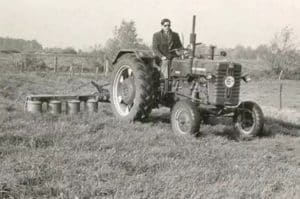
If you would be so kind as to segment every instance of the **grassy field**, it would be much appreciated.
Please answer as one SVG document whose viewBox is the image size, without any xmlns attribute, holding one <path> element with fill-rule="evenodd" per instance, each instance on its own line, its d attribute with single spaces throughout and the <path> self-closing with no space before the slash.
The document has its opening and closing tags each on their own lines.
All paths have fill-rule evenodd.
<svg viewBox="0 0 300 199">
<path fill-rule="evenodd" d="M 279 103 L 278 98 L 279 82 L 265 80 L 242 85 L 242 99 L 249 99 L 254 100 L 261 104 L 266 117 L 265 136 L 247 141 L 239 141 L 235 139 L 235 133 L 231 125 L 226 121 L 215 126 L 205 125 L 201 126 L 202 135 L 198 138 L 192 138 L 184 139 L 174 136 L 171 130 L 168 109 L 154 110 L 148 122 L 129 123 L 117 121 L 112 114 L 109 104 L 101 104 L 98 114 L 91 114 L 83 113 L 73 116 L 64 115 L 54 116 L 46 113 L 40 116 L 31 115 L 23 111 L 24 100 L 27 94 L 41 94 L 45 93 L 54 94 L 90 93 L 96 91 L 90 86 L 75 89 L 97 77 L 89 76 L 73 79 L 63 76 L 47 75 L 31 73 L 25 74 L 2 74 L 0 76 L 0 198 L 206 198 L 300 198 L 300 81 L 284 81 L 284 109 L 278 110 Z M 106 82 L 105 78 L 98 78 L 98 82 Z"/>
</svg>

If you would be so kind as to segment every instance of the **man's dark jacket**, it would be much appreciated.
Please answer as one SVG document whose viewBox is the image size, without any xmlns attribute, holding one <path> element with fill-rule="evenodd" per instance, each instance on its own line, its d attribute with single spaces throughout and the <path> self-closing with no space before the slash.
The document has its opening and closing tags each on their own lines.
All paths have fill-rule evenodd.
<svg viewBox="0 0 300 199">
<path fill-rule="evenodd" d="M 160 57 L 160 58 L 164 56 L 170 59 L 170 58 L 174 57 L 175 53 L 170 53 L 169 51 L 173 49 L 180 48 L 182 47 L 182 45 L 178 34 L 177 33 L 170 30 L 169 38 L 162 30 L 158 32 L 156 32 L 153 36 L 153 40 L 152 47 L 154 52 L 156 56 Z"/>
</svg>

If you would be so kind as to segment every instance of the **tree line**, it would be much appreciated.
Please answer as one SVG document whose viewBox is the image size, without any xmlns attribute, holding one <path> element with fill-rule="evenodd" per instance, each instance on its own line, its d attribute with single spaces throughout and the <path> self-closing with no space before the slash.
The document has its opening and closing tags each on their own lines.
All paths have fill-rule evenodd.
<svg viewBox="0 0 300 199">
<path fill-rule="evenodd" d="M 235 59 L 254 60 L 260 60 L 265 62 L 269 65 L 271 70 L 277 74 L 284 70 L 295 70 L 300 71 L 300 54 L 299 47 L 297 44 L 296 37 L 294 33 L 292 28 L 288 27 L 284 27 L 280 32 L 274 34 L 274 37 L 265 43 L 260 45 L 255 48 L 250 47 L 246 47 L 242 45 L 238 45 L 233 48 L 221 49 L 226 51 L 229 58 Z M 134 21 L 122 21 L 121 25 L 115 27 L 113 37 L 106 42 L 104 46 L 97 45 L 93 48 L 92 53 L 101 55 L 102 58 L 106 58 L 112 61 L 114 57 L 120 49 L 126 49 L 130 48 L 137 49 L 151 49 L 151 46 L 147 46 L 138 36 Z"/>
<path fill-rule="evenodd" d="M 43 48 L 43 47 L 40 43 L 35 40 L 29 40 L 10 38 L 9 37 L 3 38 L 5 37 L 0 37 L 0 50 L 5 51 L 5 50 L 20 51 L 25 52 L 42 50 Z"/>
<path fill-rule="evenodd" d="M 227 49 L 231 58 L 238 59 L 244 59 L 249 60 L 253 59 L 265 61 L 271 68 L 274 72 L 278 74 L 282 71 L 295 70 L 300 71 L 300 54 L 299 45 L 297 44 L 296 37 L 294 33 L 292 28 L 288 27 L 284 27 L 280 32 L 274 34 L 273 38 L 269 42 L 265 44 L 259 45 L 258 47 L 254 48 L 249 47 L 245 47 L 241 45 L 237 45 L 236 47 L 231 49 Z"/>
<path fill-rule="evenodd" d="M 84 52 L 80 50 L 76 51 L 73 47 L 63 48 L 43 48 L 42 45 L 35 40 L 27 41 L 22 39 L 2 38 L 0 36 L 0 49 L 8 49 L 24 51 L 41 51 L 47 53 L 54 53 L 77 54 L 90 55 L 96 57 L 99 63 L 104 63 L 105 60 L 112 62 L 117 53 L 121 49 L 151 49 L 151 46 L 145 44 L 141 38 L 139 38 L 135 24 L 133 20 L 127 21 L 123 20 L 119 26 L 115 26 L 112 38 L 108 39 L 105 45 L 97 44 L 90 48 L 90 52 Z M 290 27 L 284 27 L 280 32 L 276 33 L 270 41 L 255 48 L 238 45 L 233 48 L 221 49 L 226 51 L 229 58 L 236 59 L 254 60 L 252 59 L 261 60 L 267 62 L 268 64 L 274 72 L 278 73 L 282 70 L 288 70 L 292 68 L 300 71 L 300 52 L 296 41 L 296 37 L 293 31 Z"/>
</svg>

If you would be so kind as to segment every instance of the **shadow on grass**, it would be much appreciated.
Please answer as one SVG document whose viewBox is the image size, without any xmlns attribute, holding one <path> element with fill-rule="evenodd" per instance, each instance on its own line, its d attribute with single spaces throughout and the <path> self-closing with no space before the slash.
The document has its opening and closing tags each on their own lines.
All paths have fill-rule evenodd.
<svg viewBox="0 0 300 199">
<path fill-rule="evenodd" d="M 151 116 L 142 120 L 143 123 L 155 123 L 153 124 L 160 123 L 166 123 L 170 124 L 171 123 L 170 116 L 171 118 L 170 112 L 166 112 L 168 113 L 156 114 L 149 115 Z"/>
<path fill-rule="evenodd" d="M 285 121 L 276 119 L 270 117 L 266 117 L 263 130 L 256 138 L 270 137 L 273 137 L 279 134 L 284 135 L 299 137 L 300 135 L 300 125 Z M 212 132 L 214 135 L 223 136 L 227 137 L 228 139 L 238 141 L 242 139 L 239 137 L 239 133 L 235 129 L 232 123 L 227 120 L 223 120 L 218 118 L 218 124 L 222 124 L 226 126 L 220 130 L 217 129 L 219 128 L 212 128 Z M 243 140 L 250 140 L 255 139 L 255 137 L 253 138 L 243 138 Z M 210 126 L 213 127 L 217 127 L 216 123 Z"/>
<path fill-rule="evenodd" d="M 262 134 L 263 137 L 270 136 L 275 136 L 276 134 L 280 134 L 294 136 L 299 137 L 300 135 L 300 124 L 297 124 L 285 121 L 282 120 L 269 117 L 266 117 L 265 120 L 265 125 L 264 130 Z"/>
<path fill-rule="evenodd" d="M 226 137 L 228 140 L 239 141 L 241 140 L 238 133 L 234 128 L 233 126 L 227 126 L 221 131 L 214 131 L 212 134 L 219 136 Z"/>
<path fill-rule="evenodd" d="M 228 118 L 213 118 L 209 122 L 204 125 L 201 125 L 199 134 L 196 138 L 200 138 L 208 134 L 212 134 L 225 137 L 230 140 L 239 141 L 241 140 L 238 133 L 235 129 L 233 125 L 232 120 Z M 269 117 L 266 117 L 263 131 L 261 133 L 258 137 L 272 137 L 278 134 L 300 137 L 300 124 L 296 124 L 289 122 L 284 121 Z M 170 112 L 160 114 L 152 115 L 148 118 L 141 122 L 148 123 L 163 123 L 170 124 Z M 243 138 L 243 140 L 250 140 L 254 138 Z M 220 127 L 220 123 L 221 125 L 223 127 Z"/>
<path fill-rule="evenodd" d="M 273 118 L 269 117 L 266 117 L 266 121 L 272 123 L 276 123 L 282 126 L 283 127 L 293 129 L 300 130 L 300 124 L 296 124 L 294 123 L 288 122 Z"/>
</svg>

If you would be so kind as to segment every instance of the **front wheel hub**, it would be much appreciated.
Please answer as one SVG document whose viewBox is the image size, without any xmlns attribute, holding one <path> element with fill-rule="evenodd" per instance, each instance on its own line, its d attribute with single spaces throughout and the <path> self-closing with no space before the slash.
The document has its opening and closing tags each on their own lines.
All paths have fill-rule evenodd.
<svg viewBox="0 0 300 199">
<path fill-rule="evenodd" d="M 188 133 L 191 127 L 190 119 L 188 113 L 184 110 L 179 110 L 176 114 L 176 119 L 178 127 L 180 130 L 182 134 L 187 134 L 187 131 Z"/>
</svg>

